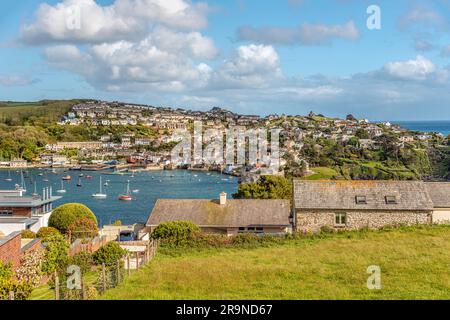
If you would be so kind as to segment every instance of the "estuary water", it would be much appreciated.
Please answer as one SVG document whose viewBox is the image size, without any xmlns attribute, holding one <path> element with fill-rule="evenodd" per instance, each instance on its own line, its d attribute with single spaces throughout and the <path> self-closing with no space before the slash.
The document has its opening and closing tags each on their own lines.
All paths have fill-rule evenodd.
<svg viewBox="0 0 450 320">
<path fill-rule="evenodd" d="M 144 223 L 147 219 L 158 199 L 218 199 L 220 192 L 225 191 L 230 198 L 237 190 L 238 182 L 237 178 L 213 172 L 196 172 L 183 170 L 167 171 L 141 172 L 123 175 L 117 175 L 105 174 L 105 172 L 69 171 L 58 170 L 55 172 L 45 169 L 22 170 L 27 191 L 26 195 L 31 195 L 34 191 L 35 182 L 37 192 L 41 194 L 44 187 L 53 187 L 53 194 L 64 197 L 54 203 L 54 207 L 67 203 L 82 203 L 89 207 L 97 216 L 100 226 L 120 220 L 125 224 Z M 16 184 L 21 184 L 21 175 L 20 170 L 0 170 L 0 190 L 13 190 Z M 119 195 L 126 193 L 128 179 L 130 183 L 130 189 L 137 192 L 132 193 L 134 200 L 129 202 L 117 200 Z M 109 196 L 102 200 L 92 198 L 92 194 L 99 192 L 100 184 L 100 176 L 104 185 L 106 182 L 109 186 L 103 186 L 103 192 Z M 61 189 L 62 176 L 70 175 L 72 179 L 63 183 L 67 193 L 63 194 L 57 194 L 57 190 Z M 81 179 L 79 174 L 85 174 Z M 86 177 L 92 175 L 92 180 Z M 81 181 L 81 187 L 76 186 Z M 12 181 L 5 181 L 11 177 Z"/>
<path fill-rule="evenodd" d="M 406 129 L 414 131 L 425 132 L 435 132 L 443 134 L 444 136 L 448 136 L 450 133 L 450 120 L 442 120 L 440 121 L 393 121 L 393 123 L 398 124 Z"/>
</svg>

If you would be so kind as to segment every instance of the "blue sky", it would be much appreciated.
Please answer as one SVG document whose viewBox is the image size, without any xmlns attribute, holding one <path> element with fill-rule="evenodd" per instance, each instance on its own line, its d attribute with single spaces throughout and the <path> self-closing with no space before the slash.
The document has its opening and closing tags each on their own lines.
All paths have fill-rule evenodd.
<svg viewBox="0 0 450 320">
<path fill-rule="evenodd" d="M 272 113 L 305 114 L 311 110 L 331 116 L 344 116 L 350 112 L 359 117 L 381 120 L 415 120 L 450 119 L 450 0 L 264 0 L 220 0 L 200 1 L 178 0 L 74 0 L 22 1 L 2 0 L 0 4 L 0 100 L 26 101 L 43 99 L 88 98 L 124 101 L 204 110 L 218 105 L 241 113 L 268 114 Z M 366 11 L 369 5 L 377 5 L 381 11 L 381 30 L 368 30 L 366 23 L 369 16 Z"/>
</svg>

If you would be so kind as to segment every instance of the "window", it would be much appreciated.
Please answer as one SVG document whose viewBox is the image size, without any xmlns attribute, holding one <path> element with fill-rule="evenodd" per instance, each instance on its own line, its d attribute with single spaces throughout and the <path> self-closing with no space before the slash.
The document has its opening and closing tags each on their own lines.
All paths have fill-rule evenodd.
<svg viewBox="0 0 450 320">
<path fill-rule="evenodd" d="M 0 210 L 0 216 L 12 216 L 13 214 L 12 210 Z"/>
<path fill-rule="evenodd" d="M 386 196 L 386 204 L 397 204 L 397 200 L 395 196 Z"/>
<path fill-rule="evenodd" d="M 346 224 L 347 218 L 347 214 L 345 213 L 336 213 L 335 216 L 335 222 L 336 226 L 345 226 Z"/>
<path fill-rule="evenodd" d="M 367 201 L 366 196 L 356 196 L 356 204 L 367 204 Z"/>
</svg>

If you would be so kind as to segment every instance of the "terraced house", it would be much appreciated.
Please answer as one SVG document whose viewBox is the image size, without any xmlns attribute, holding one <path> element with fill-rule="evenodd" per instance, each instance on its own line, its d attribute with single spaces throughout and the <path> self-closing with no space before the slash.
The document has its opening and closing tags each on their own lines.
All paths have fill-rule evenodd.
<svg viewBox="0 0 450 320">
<path fill-rule="evenodd" d="M 429 190 L 439 189 L 439 185 L 428 184 L 421 181 L 294 181 L 294 222 L 296 230 L 302 232 L 316 232 L 325 227 L 336 229 L 343 229 L 352 230 L 364 228 L 380 228 L 384 226 L 427 224 L 432 223 L 435 206 Z M 450 201 L 447 207 L 450 208 Z"/>
</svg>

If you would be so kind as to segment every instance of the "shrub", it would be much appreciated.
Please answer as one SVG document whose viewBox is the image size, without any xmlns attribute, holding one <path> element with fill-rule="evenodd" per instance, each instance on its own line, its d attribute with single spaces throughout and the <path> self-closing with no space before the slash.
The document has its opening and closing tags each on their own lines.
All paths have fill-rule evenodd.
<svg viewBox="0 0 450 320">
<path fill-rule="evenodd" d="M 0 279 L 0 300 L 8 300 L 10 292 L 14 292 L 14 300 L 24 300 L 28 299 L 32 292 L 33 286 L 29 283 L 25 281 L 20 282 L 14 279 Z"/>
<path fill-rule="evenodd" d="M 90 271 L 91 267 L 94 263 L 92 254 L 86 251 L 82 251 L 73 256 L 70 260 L 69 264 L 79 266 L 82 274 L 86 274 L 89 270 Z"/>
<path fill-rule="evenodd" d="M 24 239 L 35 239 L 36 237 L 36 233 L 35 233 L 30 230 L 23 230 L 21 233 L 21 237 Z"/>
<path fill-rule="evenodd" d="M 97 223 L 91 220 L 91 219 L 87 217 L 83 217 L 76 220 L 71 224 L 68 227 L 66 232 L 71 238 L 78 239 L 94 238 L 98 234 L 98 230 Z"/>
<path fill-rule="evenodd" d="M 97 220 L 93 212 L 89 208 L 81 204 L 72 203 L 68 204 L 65 204 L 55 209 L 50 217 L 49 222 L 49 226 L 55 228 L 61 232 L 66 235 L 68 227 L 72 224 L 77 220 L 81 218 L 86 217 L 91 220 L 97 225 Z"/>
<path fill-rule="evenodd" d="M 177 221 L 175 222 L 168 222 L 160 224 L 157 228 L 153 231 L 152 236 L 153 239 L 168 239 L 170 238 L 178 240 L 186 239 L 190 237 L 196 233 L 200 231 L 200 228 L 192 222 L 184 221 Z"/>
<path fill-rule="evenodd" d="M 16 271 L 17 280 L 22 282 L 24 281 L 30 284 L 35 287 L 39 285 L 42 277 L 41 266 L 43 260 L 44 252 L 37 250 L 27 254 L 21 259 L 21 263 L 20 267 Z"/>
<path fill-rule="evenodd" d="M 4 279 L 8 279 L 12 278 L 13 274 L 12 265 L 11 263 L 6 264 L 1 261 L 0 262 L 0 280 Z"/>
<path fill-rule="evenodd" d="M 44 227 L 40 228 L 36 235 L 37 237 L 43 240 L 47 239 L 49 236 L 54 235 L 60 235 L 60 233 L 56 228 L 50 227 Z"/>
<path fill-rule="evenodd" d="M 58 234 L 54 234 L 49 236 L 45 241 L 45 252 L 43 261 L 42 266 L 42 270 L 45 274 L 49 274 L 54 272 L 55 270 L 59 270 L 64 267 L 67 263 L 69 258 L 69 246 L 67 242 L 62 235 Z"/>
<path fill-rule="evenodd" d="M 104 263 L 106 266 L 113 266 L 126 254 L 126 250 L 122 249 L 118 243 L 116 242 L 109 242 L 109 243 L 102 247 L 96 252 L 94 253 L 93 258 L 94 262 L 98 265 L 100 265 Z"/>
</svg>

